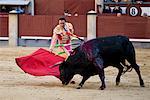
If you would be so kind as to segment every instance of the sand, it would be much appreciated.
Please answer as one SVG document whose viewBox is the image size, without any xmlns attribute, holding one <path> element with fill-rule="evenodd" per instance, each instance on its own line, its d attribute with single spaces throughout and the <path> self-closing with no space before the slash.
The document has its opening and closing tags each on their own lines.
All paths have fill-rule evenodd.
<svg viewBox="0 0 150 100">
<path fill-rule="evenodd" d="M 137 75 L 133 69 L 132 72 L 127 73 L 121 77 L 121 82 L 119 86 L 115 86 L 115 79 L 118 71 L 116 68 L 110 67 L 109 67 L 105 69 L 106 79 L 106 86 L 107 86 L 105 90 L 99 90 L 100 85 L 100 81 L 98 76 L 97 75 L 92 77 L 87 81 L 82 89 L 76 89 L 77 85 L 81 81 L 82 77 L 78 75 L 75 75 L 74 79 L 72 79 L 76 81 L 76 84 L 70 84 L 66 86 L 62 86 L 61 82 L 56 78 L 52 76 L 48 76 L 36 77 L 25 73 L 16 65 L 15 60 L 16 57 L 24 56 L 30 54 L 39 48 L 23 47 L 12 48 L 6 47 L 0 47 L 0 100 L 150 100 L 150 49 L 136 49 L 136 54 L 137 62 L 141 67 L 141 71 L 143 79 L 145 83 L 146 88 L 145 86 L 144 88 L 139 86 L 139 81 Z"/>
</svg>

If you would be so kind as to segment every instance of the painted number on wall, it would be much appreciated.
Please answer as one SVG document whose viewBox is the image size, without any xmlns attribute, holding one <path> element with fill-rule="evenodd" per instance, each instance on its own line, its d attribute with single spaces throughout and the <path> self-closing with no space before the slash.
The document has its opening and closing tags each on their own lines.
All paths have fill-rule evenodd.
<svg viewBox="0 0 150 100">
<path fill-rule="evenodd" d="M 138 9 L 135 7 L 131 7 L 129 11 L 130 15 L 133 16 L 137 16 L 138 14 Z"/>
</svg>

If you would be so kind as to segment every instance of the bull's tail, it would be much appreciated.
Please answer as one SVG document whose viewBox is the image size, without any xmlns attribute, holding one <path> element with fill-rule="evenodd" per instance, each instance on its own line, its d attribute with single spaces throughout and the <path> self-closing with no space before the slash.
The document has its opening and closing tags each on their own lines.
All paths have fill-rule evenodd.
<svg viewBox="0 0 150 100">
<path fill-rule="evenodd" d="M 127 72 L 131 72 L 133 68 L 132 68 L 130 64 L 129 66 L 127 62 L 124 58 L 123 62 L 122 60 L 120 64 L 123 66 L 124 66 L 123 73 L 121 74 L 125 74 Z"/>
</svg>

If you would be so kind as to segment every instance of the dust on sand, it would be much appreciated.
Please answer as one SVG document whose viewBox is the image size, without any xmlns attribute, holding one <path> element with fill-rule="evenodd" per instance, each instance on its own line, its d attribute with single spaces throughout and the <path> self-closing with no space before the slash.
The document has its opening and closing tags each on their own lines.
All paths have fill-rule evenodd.
<svg viewBox="0 0 150 100">
<path fill-rule="evenodd" d="M 30 54 L 39 48 L 19 47 L 15 48 L 1 47 L 0 50 L 0 100 L 150 100 L 150 49 L 136 49 L 136 54 L 137 62 L 141 67 L 141 71 L 143 78 L 145 82 L 145 87 L 144 88 L 139 86 L 139 81 L 137 75 L 133 69 L 132 72 L 127 73 L 121 77 L 121 82 L 119 86 L 115 86 L 115 80 L 117 73 L 118 72 L 116 68 L 110 67 L 109 67 L 105 69 L 106 79 L 106 84 L 107 88 L 104 90 L 100 90 L 98 89 L 100 85 L 99 81 L 100 81 L 98 76 L 94 76 L 89 79 L 85 84 L 83 88 L 79 90 L 75 89 L 82 78 L 81 76 L 77 75 L 75 76 L 73 80 L 75 80 L 77 84 L 70 84 L 67 86 L 62 86 L 61 82 L 56 78 L 52 76 L 48 76 L 36 77 L 25 73 L 16 65 L 15 60 L 16 57 L 24 56 Z"/>
</svg>

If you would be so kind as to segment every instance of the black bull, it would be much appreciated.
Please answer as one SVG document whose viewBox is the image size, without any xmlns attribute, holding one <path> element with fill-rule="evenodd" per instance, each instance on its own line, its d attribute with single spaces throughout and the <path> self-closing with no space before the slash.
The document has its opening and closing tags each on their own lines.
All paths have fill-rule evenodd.
<svg viewBox="0 0 150 100">
<path fill-rule="evenodd" d="M 142 78 L 140 72 L 139 66 L 136 64 L 135 53 L 134 47 L 127 37 L 123 36 L 113 36 L 111 37 L 99 38 L 88 41 L 84 43 L 80 46 L 74 49 L 74 50 L 71 54 L 67 59 L 67 60 L 63 62 L 60 66 L 60 71 L 61 75 L 60 78 L 63 84 L 67 85 L 73 77 L 75 74 L 79 74 L 84 77 L 83 78 L 78 88 L 81 88 L 86 80 L 91 76 L 96 75 L 98 74 L 102 83 L 101 87 L 99 88 L 103 90 L 106 86 L 105 85 L 105 79 L 104 68 L 106 68 L 108 66 L 113 66 L 117 68 L 118 68 L 119 71 L 117 76 L 116 79 L 116 85 L 119 85 L 121 76 L 124 71 L 125 65 L 128 69 L 133 68 L 134 68 L 137 73 L 139 77 L 140 85 L 142 87 L 144 87 L 144 83 Z M 124 62 L 127 61 L 129 65 L 128 65 Z"/>
</svg>

